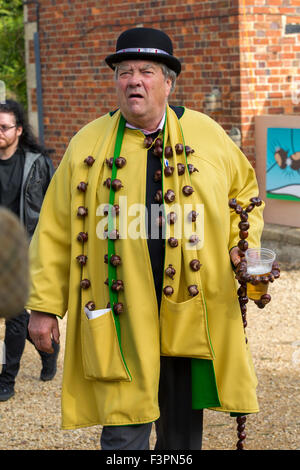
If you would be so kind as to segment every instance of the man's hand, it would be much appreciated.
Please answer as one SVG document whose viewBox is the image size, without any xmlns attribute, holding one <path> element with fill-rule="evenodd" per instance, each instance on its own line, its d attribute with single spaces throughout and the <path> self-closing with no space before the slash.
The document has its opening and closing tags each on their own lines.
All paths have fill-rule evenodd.
<svg viewBox="0 0 300 470">
<path fill-rule="evenodd" d="M 50 353 L 54 352 L 52 345 L 52 339 L 59 345 L 59 339 L 60 335 L 58 323 L 57 318 L 53 315 L 48 314 L 40 312 L 32 311 L 30 317 L 28 329 L 31 338 L 38 350 Z"/>
<path fill-rule="evenodd" d="M 235 267 L 241 262 L 241 258 L 239 254 L 240 252 L 239 248 L 237 247 L 235 247 L 230 250 L 230 257 L 232 262 Z"/>
</svg>

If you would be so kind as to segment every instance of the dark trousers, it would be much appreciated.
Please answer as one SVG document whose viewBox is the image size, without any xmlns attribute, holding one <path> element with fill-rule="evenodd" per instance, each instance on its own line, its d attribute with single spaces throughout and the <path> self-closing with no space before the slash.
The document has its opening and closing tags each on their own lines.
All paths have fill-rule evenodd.
<svg viewBox="0 0 300 470">
<path fill-rule="evenodd" d="M 155 422 L 157 438 L 155 450 L 201 450 L 202 444 L 203 418 L 203 410 L 192 410 L 191 373 L 191 360 L 187 358 L 183 358 L 161 357 L 161 369 L 159 389 L 159 396 L 160 418 Z M 152 423 L 141 424 L 143 425 L 129 426 L 104 426 L 101 438 L 101 450 L 149 450 L 149 439 L 151 431 Z"/>
<path fill-rule="evenodd" d="M 28 326 L 30 315 L 24 310 L 21 314 L 16 317 L 5 322 L 6 329 L 5 332 L 5 363 L 3 364 L 2 371 L 0 375 L 0 382 L 11 387 L 14 386 L 16 377 L 19 371 L 21 358 L 24 350 L 26 339 L 30 341 L 33 344 L 28 332 Z M 50 354 L 37 350 L 41 358 L 42 362 L 50 356 Z"/>
</svg>

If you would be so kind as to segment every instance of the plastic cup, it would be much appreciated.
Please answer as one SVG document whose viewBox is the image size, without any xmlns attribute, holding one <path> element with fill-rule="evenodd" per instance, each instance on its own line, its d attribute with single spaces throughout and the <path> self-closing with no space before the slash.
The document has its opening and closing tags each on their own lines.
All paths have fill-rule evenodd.
<svg viewBox="0 0 300 470">
<path fill-rule="evenodd" d="M 248 297 L 253 300 L 259 300 L 261 296 L 267 293 L 269 284 L 267 276 L 272 270 L 272 266 L 275 260 L 276 256 L 275 252 L 269 249 L 263 248 L 250 248 L 246 251 L 245 256 L 247 263 L 247 273 L 255 277 L 252 282 L 248 283 L 247 290 Z"/>
</svg>

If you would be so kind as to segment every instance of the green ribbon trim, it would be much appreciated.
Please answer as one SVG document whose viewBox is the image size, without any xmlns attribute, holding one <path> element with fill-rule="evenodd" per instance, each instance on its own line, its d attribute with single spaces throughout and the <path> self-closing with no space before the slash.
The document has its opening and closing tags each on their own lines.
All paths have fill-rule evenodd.
<svg viewBox="0 0 300 470">
<path fill-rule="evenodd" d="M 108 224 L 108 268 L 109 290 L 109 295 L 111 308 L 116 328 L 117 335 L 121 354 L 124 364 L 129 375 L 132 380 L 131 375 L 127 366 L 123 353 L 121 345 L 121 332 L 120 321 L 118 315 L 115 315 L 113 308 L 116 303 L 118 303 L 118 297 L 117 293 L 111 289 L 112 281 L 117 279 L 117 272 L 116 267 L 112 266 L 109 261 L 111 256 L 115 253 L 115 244 L 114 240 L 110 239 L 109 236 L 110 232 L 115 228 L 115 219 L 117 218 L 112 216 L 112 209 L 114 204 L 115 198 L 115 192 L 111 185 L 109 196 Z M 117 174 L 117 168 L 115 164 L 115 161 L 120 155 L 125 127 L 126 122 L 123 116 L 121 115 L 117 133 L 114 151 L 111 181 L 116 178 Z"/>
</svg>

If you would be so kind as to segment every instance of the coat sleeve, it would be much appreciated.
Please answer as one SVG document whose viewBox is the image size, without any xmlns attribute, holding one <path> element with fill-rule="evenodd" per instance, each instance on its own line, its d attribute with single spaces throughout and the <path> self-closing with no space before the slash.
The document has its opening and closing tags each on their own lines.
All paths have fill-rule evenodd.
<svg viewBox="0 0 300 470">
<path fill-rule="evenodd" d="M 72 151 L 72 144 L 70 144 L 65 154 L 48 187 L 40 214 L 39 221 L 30 244 L 29 254 L 30 258 L 30 267 L 31 283 L 30 296 L 26 308 L 33 310 L 50 313 L 58 316 L 62 318 L 67 310 L 69 283 L 71 238 L 70 234 L 71 228 L 70 220 L 71 202 L 71 168 L 70 163 Z"/>
<path fill-rule="evenodd" d="M 232 198 L 236 199 L 239 205 L 244 209 L 250 204 L 250 198 L 259 196 L 259 191 L 255 171 L 247 158 L 226 134 L 224 136 L 227 154 L 229 157 L 229 173 L 228 177 L 229 185 L 228 201 Z M 263 219 L 264 202 L 262 205 L 253 209 L 249 214 L 248 222 L 250 224 L 247 241 L 250 247 L 260 247 L 260 240 L 264 224 Z M 238 225 L 241 220 L 234 210 L 229 208 L 230 214 L 230 226 L 229 251 L 238 244 L 240 238 Z"/>
</svg>

